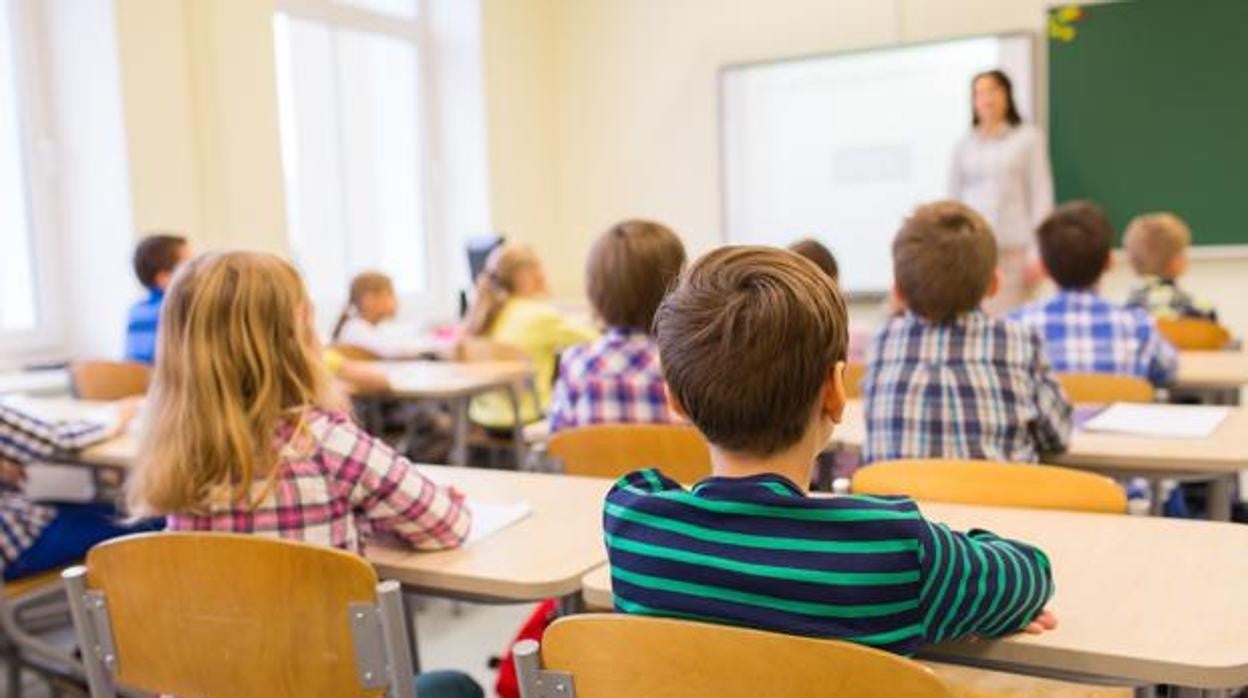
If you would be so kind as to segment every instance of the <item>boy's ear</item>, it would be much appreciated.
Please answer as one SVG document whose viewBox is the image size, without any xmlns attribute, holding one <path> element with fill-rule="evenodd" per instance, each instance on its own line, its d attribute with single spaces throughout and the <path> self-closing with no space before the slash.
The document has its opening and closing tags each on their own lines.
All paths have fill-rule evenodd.
<svg viewBox="0 0 1248 698">
<path fill-rule="evenodd" d="M 993 271 L 984 295 L 984 299 L 993 298 L 999 292 L 1002 280 L 1002 276 L 1000 268 L 996 267 Z"/>
<path fill-rule="evenodd" d="M 831 419 L 836 425 L 841 423 L 846 402 L 845 369 L 846 365 L 845 361 L 838 361 L 833 367 L 829 373 L 822 392 L 823 397 L 822 412 Z"/>
<path fill-rule="evenodd" d="M 165 290 L 169 286 L 172 276 L 172 272 L 166 271 L 159 271 L 153 278 L 153 283 L 158 289 Z"/>
<path fill-rule="evenodd" d="M 677 396 L 673 393 L 665 381 L 663 387 L 670 409 L 682 420 L 688 422 L 692 421 L 683 405 Z"/>
<path fill-rule="evenodd" d="M 908 308 L 908 303 L 899 285 L 895 282 L 890 293 L 888 305 L 890 314 L 900 314 L 905 312 Z"/>
<path fill-rule="evenodd" d="M 1188 257 L 1186 252 L 1182 252 L 1171 259 L 1167 267 L 1167 272 L 1170 279 L 1176 279 L 1181 276 L 1186 272 L 1188 265 Z"/>
</svg>

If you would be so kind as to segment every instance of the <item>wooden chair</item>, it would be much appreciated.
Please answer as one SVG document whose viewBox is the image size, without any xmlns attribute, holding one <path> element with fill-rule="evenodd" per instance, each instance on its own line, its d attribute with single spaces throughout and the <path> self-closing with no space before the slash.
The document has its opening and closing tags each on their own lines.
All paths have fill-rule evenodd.
<svg viewBox="0 0 1248 698">
<path fill-rule="evenodd" d="M 552 435 L 547 444 L 547 457 L 561 462 L 566 474 L 616 478 L 639 468 L 660 467 L 666 475 L 682 483 L 694 483 L 711 475 L 710 453 L 706 441 L 694 427 L 679 425 L 629 424 L 602 424 L 582 427 L 560 431 Z"/>
<path fill-rule="evenodd" d="M 365 362 L 379 361 L 382 357 L 370 350 L 356 345 L 337 343 L 330 346 L 329 349 L 336 352 L 345 359 L 355 361 L 367 361 Z"/>
<path fill-rule="evenodd" d="M 1154 402 L 1155 388 L 1146 380 L 1136 376 L 1113 374 L 1085 373 L 1062 373 L 1056 375 L 1068 399 L 1074 404 L 1125 402 L 1140 403 Z"/>
<path fill-rule="evenodd" d="M 1122 488 L 1110 478 L 1091 473 L 1054 466 L 968 460 L 914 459 L 878 462 L 858 470 L 852 478 L 851 491 L 856 494 L 885 495 L 906 495 L 919 500 L 964 504 L 1121 514 L 1127 512 L 1127 498 Z"/>
<path fill-rule="evenodd" d="M 0 642 L 0 650 L 5 662 L 5 696 L 20 698 L 23 694 L 23 672 L 29 670 L 44 679 L 52 689 L 54 697 L 61 695 L 60 689 L 68 685 L 81 685 L 82 664 L 74 655 L 73 642 L 65 642 L 62 630 L 70 625 L 60 568 L 0 584 L 0 628 L 4 629 Z"/>
<path fill-rule="evenodd" d="M 1180 350 L 1220 350 L 1225 348 L 1231 343 L 1231 336 L 1228 330 L 1214 322 L 1200 318 L 1173 318 L 1171 319 L 1158 319 L 1157 324 L 1158 331 L 1173 345 Z"/>
<path fill-rule="evenodd" d="M 71 390 L 74 396 L 83 400 L 109 401 L 143 395 L 147 392 L 151 377 L 151 368 L 144 364 L 129 362 L 93 360 L 72 363 L 69 370 L 70 374 Z"/>
<path fill-rule="evenodd" d="M 714 696 L 718 698 L 810 698 L 826 696 L 853 696 L 857 698 L 951 698 L 952 694 L 928 668 L 901 656 L 846 642 L 780 634 L 751 629 L 662 618 L 606 614 L 587 614 L 561 618 L 547 629 L 540 644 L 530 639 L 516 644 L 514 654 L 522 696 L 572 695 L 573 684 L 576 698 L 684 698 L 688 696 Z"/>
<path fill-rule="evenodd" d="M 860 399 L 863 395 L 862 379 L 864 378 L 866 368 L 864 364 L 856 362 L 850 362 L 846 364 L 844 379 L 847 399 Z"/>
<path fill-rule="evenodd" d="M 369 697 L 415 695 L 411 656 L 398 583 L 390 581 L 379 583 L 372 567 L 358 556 L 330 548 L 245 535 L 212 533 L 162 533 L 127 536 L 95 546 L 84 564 L 63 573 L 92 698 L 114 697 L 118 686 L 149 693 L 222 698 L 241 696 L 304 697 L 308 696 Z"/>
</svg>

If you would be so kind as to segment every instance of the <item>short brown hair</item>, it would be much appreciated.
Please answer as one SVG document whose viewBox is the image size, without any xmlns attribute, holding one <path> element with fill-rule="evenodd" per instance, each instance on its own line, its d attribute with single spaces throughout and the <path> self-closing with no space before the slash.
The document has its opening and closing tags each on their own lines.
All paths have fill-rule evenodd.
<svg viewBox="0 0 1248 698">
<path fill-rule="evenodd" d="M 806 238 L 790 245 L 789 250 L 806 258 L 813 262 L 835 281 L 839 282 L 839 268 L 835 256 L 825 245 L 812 238 Z"/>
<path fill-rule="evenodd" d="M 658 309 L 655 326 L 662 367 L 670 391 L 710 443 L 728 450 L 766 458 L 798 442 L 805 433 L 820 391 L 833 367 L 847 356 L 847 312 L 843 298 L 832 280 L 810 261 L 785 250 L 763 247 L 723 247 L 704 256 L 686 272 Z"/>
<path fill-rule="evenodd" d="M 590 249 L 586 270 L 588 294 L 595 311 L 608 326 L 651 331 L 655 313 L 664 296 L 676 280 L 685 262 L 685 250 L 679 238 L 667 226 L 651 221 L 634 219 L 618 223 L 601 234 Z"/>
<path fill-rule="evenodd" d="M 1049 276 L 1063 289 L 1084 289 L 1094 286 L 1106 269 L 1111 251 L 1113 228 L 1105 212 L 1094 201 L 1078 200 L 1061 205 L 1041 223 L 1037 231 L 1037 237 L 1042 258 Z"/>
<path fill-rule="evenodd" d="M 1183 219 L 1171 213 L 1162 212 L 1145 214 L 1136 217 L 1128 224 L 1124 236 L 1124 246 L 1131 265 L 1137 274 L 1161 276 L 1166 274 L 1172 261 L 1186 250 L 1190 244 L 1191 235 L 1190 228 Z"/>
<path fill-rule="evenodd" d="M 978 307 L 987 292 L 997 263 L 997 249 L 994 234 L 985 219 L 968 206 L 952 201 L 942 201 L 918 207 L 904 222 L 893 244 L 894 274 L 897 286 L 909 309 L 930 322 L 945 322 Z"/>
<path fill-rule="evenodd" d="M 136 246 L 133 258 L 133 265 L 136 276 L 142 285 L 150 289 L 155 289 L 156 276 L 163 272 L 172 272 L 177 265 L 180 251 L 188 243 L 184 236 L 166 233 L 147 234 Z"/>
</svg>

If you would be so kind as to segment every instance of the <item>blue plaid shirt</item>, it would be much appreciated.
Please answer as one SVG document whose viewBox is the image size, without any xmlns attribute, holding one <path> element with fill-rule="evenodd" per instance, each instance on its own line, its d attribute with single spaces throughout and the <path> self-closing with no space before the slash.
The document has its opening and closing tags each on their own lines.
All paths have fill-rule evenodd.
<svg viewBox="0 0 1248 698">
<path fill-rule="evenodd" d="M 863 382 L 866 440 L 862 454 L 864 462 L 904 458 L 963 458 L 1036 463 L 1040 453 L 1065 451 L 1071 430 L 1071 407 L 1045 360 L 1039 338 L 1019 324 L 991 318 L 978 309 L 945 323 L 933 324 L 910 312 L 890 319 L 873 338 Z"/>
<path fill-rule="evenodd" d="M 134 304 L 129 312 L 125 343 L 125 360 L 148 364 L 154 364 L 158 324 L 161 308 L 165 295 L 163 290 L 153 289 L 147 298 Z"/>
<path fill-rule="evenodd" d="M 549 415 L 551 431 L 602 423 L 669 423 L 679 421 L 668 406 L 657 344 L 653 338 L 644 332 L 622 328 L 611 328 L 595 343 L 570 348 L 561 357 L 557 381 L 553 393 Z"/>
<path fill-rule="evenodd" d="M 1161 337 L 1147 311 L 1143 309 L 1122 307 L 1100 297 L 1093 291 L 1063 290 L 1047 301 L 1029 305 L 1014 312 L 1010 317 L 1035 330 L 1043 338 L 1045 352 L 1057 372 L 1104 373 L 1132 375 L 1144 378 L 1159 386 L 1171 382 L 1177 369 L 1178 358 L 1175 349 Z"/>
</svg>

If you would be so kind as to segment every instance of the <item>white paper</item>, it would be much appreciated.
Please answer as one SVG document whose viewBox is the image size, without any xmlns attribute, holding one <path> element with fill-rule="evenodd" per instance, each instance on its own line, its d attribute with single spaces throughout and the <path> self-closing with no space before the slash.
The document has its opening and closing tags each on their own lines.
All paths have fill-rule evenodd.
<svg viewBox="0 0 1248 698">
<path fill-rule="evenodd" d="M 73 421 L 83 421 L 101 424 L 111 424 L 117 421 L 117 410 L 114 404 L 107 403 L 83 401 L 67 398 L 40 398 L 17 395 L 0 397 L 0 404 L 45 422 L 53 423 Z"/>
<path fill-rule="evenodd" d="M 472 526 L 465 545 L 470 545 L 486 538 L 501 530 L 518 522 L 531 514 L 532 510 L 528 502 L 524 501 L 503 504 L 482 502 L 467 498 L 466 503 L 467 507 L 472 513 Z"/>
<path fill-rule="evenodd" d="M 1212 406 L 1115 403 L 1083 424 L 1082 429 L 1091 432 L 1109 432 L 1152 437 L 1197 439 L 1210 437 L 1229 414 L 1229 408 Z"/>
</svg>

